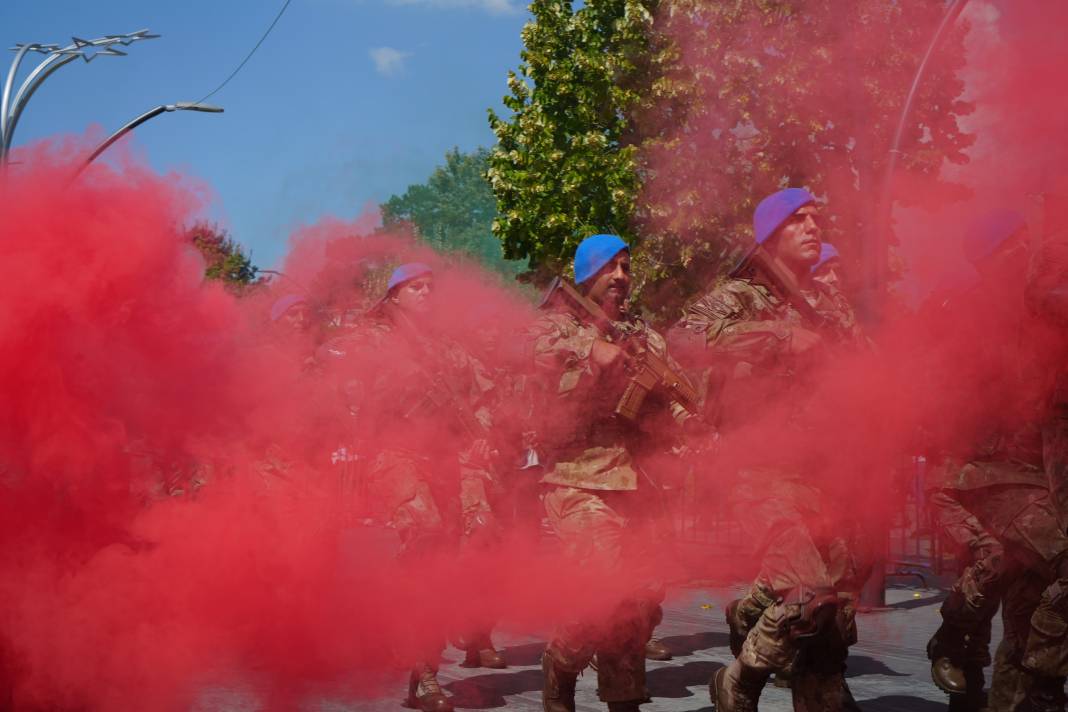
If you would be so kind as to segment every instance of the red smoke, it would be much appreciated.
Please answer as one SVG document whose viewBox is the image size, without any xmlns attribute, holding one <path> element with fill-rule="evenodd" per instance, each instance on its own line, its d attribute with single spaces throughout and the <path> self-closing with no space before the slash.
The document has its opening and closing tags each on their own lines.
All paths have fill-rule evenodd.
<svg viewBox="0 0 1068 712">
<path fill-rule="evenodd" d="M 362 506 L 330 457 L 344 446 L 370 459 L 381 445 L 357 440 L 369 422 L 383 440 L 421 441 L 409 425 L 374 410 L 413 377 L 402 352 L 365 355 L 346 364 L 349 373 L 384 377 L 387 390 L 366 402 L 354 428 L 342 397 L 345 374 L 309 365 L 309 357 L 383 293 L 385 277 L 396 263 L 418 259 L 435 265 L 437 309 L 427 337 L 449 339 L 479 357 L 493 374 L 520 372 L 522 333 L 534 312 L 528 302 L 470 267 L 451 264 L 404 237 L 372 233 L 367 222 L 328 222 L 297 235 L 284 278 L 241 299 L 202 278 L 203 262 L 182 235 L 198 209 L 197 186 L 129 165 L 117 170 L 97 166 L 67 187 L 71 168 L 49 146 L 39 146 L 8 174 L 0 191 L 4 349 L 0 358 L 5 404 L 0 455 L 3 474 L 0 609 L 5 671 L 18 706 L 87 705 L 95 709 L 183 709 L 210 685 L 232 686 L 252 675 L 254 695 L 283 710 L 301 695 L 369 695 L 397 685 L 424 649 L 481 621 L 501 620 L 512 631 L 544 632 L 565 608 L 577 616 L 607 607 L 627 589 L 627 573 L 575 572 L 562 577 L 559 558 L 522 528 L 508 534 L 508 546 L 442 553 L 414 569 L 395 562 L 396 535 L 386 528 L 361 526 Z M 537 476 L 517 471 L 522 415 L 505 391 L 496 417 L 505 446 L 499 470 L 508 485 L 532 486 Z M 302 287 L 327 327 L 294 333 L 266 318 L 273 300 Z M 526 519 L 540 520 L 540 503 L 534 494 L 516 504 Z M 449 442 L 435 442 L 441 455 L 435 476 L 447 481 Z"/>
<path fill-rule="evenodd" d="M 533 475 L 517 470 L 523 434 L 530 426 L 522 378 L 531 367 L 522 334 L 535 314 L 530 302 L 474 267 L 455 264 L 402 235 L 377 233 L 373 215 L 350 223 L 329 220 L 296 234 L 282 277 L 241 299 L 202 279 L 203 263 L 181 235 L 202 204 L 203 187 L 172 177 L 162 178 L 133 163 L 115 171 L 98 165 L 67 188 L 72 149 L 34 148 L 0 180 L 0 334 L 0 377 L 6 406 L 0 413 L 0 603 L 4 666 L 19 705 L 90 707 L 105 710 L 186 708 L 206 687 L 250 680 L 254 695 L 279 709 L 306 695 L 368 696 L 400 685 L 405 669 L 426 646 L 480 620 L 499 619 L 509 630 L 543 633 L 565 612 L 577 617 L 606 609 L 628 586 L 626 572 L 574 571 L 525 529 L 516 528 L 506 546 L 440 555 L 416 572 L 395 562 L 395 532 L 358 523 L 358 497 L 346 487 L 331 455 L 355 446 L 367 422 L 395 437 L 431 439 L 369 408 L 354 422 L 342 396 L 345 378 L 371 372 L 404 383 L 406 358 L 393 352 L 360 356 L 339 372 L 307 365 L 324 342 L 340 335 L 381 296 L 389 270 L 400 262 L 425 261 L 436 268 L 437 308 L 428 335 L 454 341 L 483 361 L 502 385 L 498 413 L 501 477 L 526 493 L 513 504 L 536 523 L 542 515 Z M 736 467 L 753 452 L 819 458 L 819 481 L 835 495 L 833 512 L 879 524 L 895 513 L 895 469 L 927 449 L 967 447 L 990 418 L 1027 418 L 1006 408 L 1020 384 L 999 379 L 1017 358 L 976 352 L 1029 315 L 1012 289 L 994 318 L 980 301 L 964 301 L 966 318 L 947 324 L 925 311 L 907 311 L 872 336 L 877 348 L 828 357 L 795 397 L 752 404 L 748 421 L 711 448 L 700 434 L 695 468 L 706 495 L 701 507 L 716 509 Z M 967 220 L 992 204 L 1025 207 L 1027 193 L 1045 191 L 1064 165 L 1064 49 L 1052 36 L 1065 9 L 1051 2 L 997 7 L 1004 15 L 969 40 L 967 86 L 978 108 L 968 128 L 978 136 L 969 164 L 951 175 L 977 197 L 952 212 L 898 212 L 897 230 L 909 266 L 907 292 L 928 294 L 941 274 L 970 272 L 956 246 Z M 305 293 L 325 327 L 292 333 L 266 317 L 275 298 Z M 1056 335 L 1042 330 L 1024 345 L 1033 363 L 1058 354 Z M 783 410 L 804 402 L 809 429 L 782 428 Z M 1031 210 L 1032 235 L 1041 232 L 1040 215 Z M 665 456 L 658 475 L 681 465 Z"/>
</svg>

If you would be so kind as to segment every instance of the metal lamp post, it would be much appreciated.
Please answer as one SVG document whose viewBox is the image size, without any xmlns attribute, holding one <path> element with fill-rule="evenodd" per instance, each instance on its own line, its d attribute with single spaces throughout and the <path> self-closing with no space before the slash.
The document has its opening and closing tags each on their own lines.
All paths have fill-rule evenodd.
<svg viewBox="0 0 1068 712">
<path fill-rule="evenodd" d="M 106 36 L 91 40 L 72 37 L 72 44 L 63 47 L 53 44 L 18 44 L 12 49 L 16 54 L 7 75 L 0 98 L 0 164 L 6 163 L 16 126 L 27 102 L 46 79 L 61 67 L 80 57 L 87 64 L 98 56 L 125 56 L 125 52 L 118 49 L 116 45 L 128 46 L 139 40 L 159 38 L 145 29 L 126 34 Z M 14 92 L 15 81 L 22 62 L 30 51 L 45 55 L 44 59 L 32 70 L 19 87 L 18 91 Z"/>
<path fill-rule="evenodd" d="M 178 111 L 190 111 L 210 113 L 223 113 L 225 109 L 217 106 L 195 102 L 177 102 L 172 104 L 166 104 L 155 107 L 128 122 L 113 133 L 95 149 L 82 166 L 79 173 L 109 147 L 125 134 L 151 119 L 163 113 Z"/>
</svg>

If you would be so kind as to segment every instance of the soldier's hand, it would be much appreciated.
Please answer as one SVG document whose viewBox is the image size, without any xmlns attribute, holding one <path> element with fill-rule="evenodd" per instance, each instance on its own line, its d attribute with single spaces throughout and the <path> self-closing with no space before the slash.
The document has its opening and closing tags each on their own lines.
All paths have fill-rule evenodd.
<svg viewBox="0 0 1068 712">
<path fill-rule="evenodd" d="M 817 333 L 801 327 L 794 327 L 791 332 L 790 347 L 791 354 L 798 355 L 807 354 L 823 346 L 823 338 Z"/>
<path fill-rule="evenodd" d="M 626 354 L 622 348 L 610 342 L 600 339 L 596 339 L 593 343 L 590 356 L 592 361 L 602 370 L 610 370 L 619 368 L 623 366 L 626 360 Z"/>
</svg>

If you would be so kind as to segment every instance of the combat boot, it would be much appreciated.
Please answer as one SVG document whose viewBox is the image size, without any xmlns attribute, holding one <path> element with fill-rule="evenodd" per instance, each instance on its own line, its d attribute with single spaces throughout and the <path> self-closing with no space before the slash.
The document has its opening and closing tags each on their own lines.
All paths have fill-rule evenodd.
<svg viewBox="0 0 1068 712">
<path fill-rule="evenodd" d="M 965 633 L 962 629 L 943 623 L 930 640 L 927 647 L 928 657 L 932 661 L 931 672 L 932 678 L 938 688 L 951 695 L 963 695 L 967 692 L 968 682 L 963 663 L 966 653 Z"/>
<path fill-rule="evenodd" d="M 736 660 L 727 666 L 719 669 L 715 672 L 710 683 L 710 697 L 714 712 L 757 712 L 760 695 L 769 675 L 765 672 L 752 670 Z"/>
<path fill-rule="evenodd" d="M 543 683 L 542 696 L 544 712 L 575 712 L 575 689 L 578 673 L 565 670 L 555 663 L 550 653 L 546 651 L 542 657 Z"/>
<path fill-rule="evenodd" d="M 655 638 L 651 638 L 645 645 L 645 655 L 646 659 L 656 661 L 667 661 L 672 660 L 672 655 L 670 651 L 663 642 Z"/>
<path fill-rule="evenodd" d="M 445 696 L 436 677 L 436 671 L 426 664 L 413 670 L 410 676 L 407 706 L 425 712 L 453 712 L 453 706 L 449 698 Z"/>
<path fill-rule="evenodd" d="M 986 701 L 984 693 L 985 678 L 981 664 L 973 662 L 969 662 L 964 666 L 963 671 L 966 691 L 962 694 L 950 694 L 949 699 L 949 712 L 980 712 L 986 708 Z"/>
<path fill-rule="evenodd" d="M 508 665 L 503 655 L 495 649 L 488 634 L 481 634 L 471 637 L 469 641 L 464 641 L 465 658 L 461 665 L 463 667 L 481 667 L 495 669 L 505 669 Z"/>
</svg>

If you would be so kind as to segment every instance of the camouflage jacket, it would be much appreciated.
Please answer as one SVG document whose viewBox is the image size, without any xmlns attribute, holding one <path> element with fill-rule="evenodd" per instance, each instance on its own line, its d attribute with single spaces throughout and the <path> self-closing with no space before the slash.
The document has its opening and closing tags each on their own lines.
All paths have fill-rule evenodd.
<svg viewBox="0 0 1068 712">
<path fill-rule="evenodd" d="M 640 473 L 634 458 L 636 449 L 654 428 L 654 421 L 667 419 L 670 425 L 684 421 L 688 416 L 681 404 L 651 398 L 643 407 L 640 423 L 631 423 L 613 414 L 625 383 L 607 380 L 591 360 L 591 351 L 597 338 L 608 340 L 595 325 L 585 322 L 569 311 L 547 312 L 532 325 L 530 336 L 533 346 L 535 366 L 543 394 L 539 409 L 539 443 L 547 452 L 547 471 L 541 482 L 585 489 L 611 491 L 631 491 L 639 488 Z M 640 338 L 648 348 L 678 369 L 668 354 L 664 338 L 641 321 L 635 319 L 617 324 L 625 339 Z"/>
<path fill-rule="evenodd" d="M 811 329 L 798 310 L 759 281 L 741 278 L 731 278 L 719 282 L 705 295 L 688 306 L 672 333 L 672 343 L 687 344 L 688 367 L 701 373 L 700 379 L 719 391 L 717 397 L 706 397 L 705 402 L 722 410 L 707 415 L 712 422 L 729 426 L 736 423 L 754 400 L 791 398 L 799 390 L 811 364 L 810 360 L 792 355 L 791 341 L 797 329 Z M 813 281 L 804 295 L 828 325 L 820 333 L 827 343 L 857 347 L 866 345 L 849 302 L 834 287 Z"/>
</svg>

